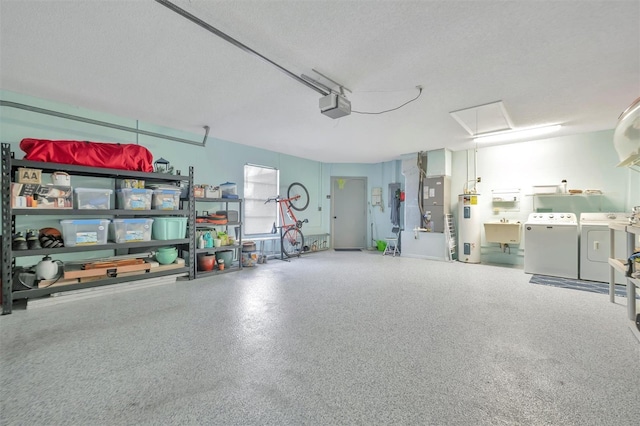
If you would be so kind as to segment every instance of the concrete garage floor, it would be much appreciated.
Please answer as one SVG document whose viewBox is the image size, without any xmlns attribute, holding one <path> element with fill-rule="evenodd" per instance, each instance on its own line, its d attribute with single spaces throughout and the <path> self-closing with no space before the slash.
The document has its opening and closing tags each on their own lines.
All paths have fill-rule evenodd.
<svg viewBox="0 0 640 426">
<path fill-rule="evenodd" d="M 625 306 L 609 303 L 607 295 L 529 284 L 530 275 L 512 268 L 384 257 L 378 253 L 325 251 L 288 262 L 273 260 L 245 271 L 20 311 L 1 318 L 1 425 L 125 425 L 180 424 L 249 425 L 364 425 L 387 424 L 412 425 L 640 425 L 640 344 L 630 328 Z"/>
</svg>

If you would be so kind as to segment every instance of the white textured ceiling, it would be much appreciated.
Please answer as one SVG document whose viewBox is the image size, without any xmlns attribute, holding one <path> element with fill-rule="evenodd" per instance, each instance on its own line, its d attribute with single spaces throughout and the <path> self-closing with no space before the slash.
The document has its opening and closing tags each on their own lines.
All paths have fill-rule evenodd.
<svg viewBox="0 0 640 426">
<path fill-rule="evenodd" d="M 56 1 L 0 0 L 0 88 L 202 134 L 202 126 L 209 125 L 213 137 L 325 162 L 372 163 L 394 159 L 405 153 L 444 148 L 459 150 L 474 147 L 469 135 L 448 112 L 502 100 L 516 128 L 562 122 L 564 135 L 614 128 L 619 115 L 640 93 L 640 1 L 445 1 L 283 0 L 177 1 L 173 2 L 297 75 L 314 75 L 313 68 L 333 78 L 353 91 L 348 96 L 355 111 L 379 111 L 393 108 L 416 96 L 418 84 L 425 88 L 421 97 L 403 108 L 383 115 L 352 115 L 334 120 L 319 113 L 319 94 L 261 60 L 237 48 L 152 0 L 74 0 Z"/>
</svg>

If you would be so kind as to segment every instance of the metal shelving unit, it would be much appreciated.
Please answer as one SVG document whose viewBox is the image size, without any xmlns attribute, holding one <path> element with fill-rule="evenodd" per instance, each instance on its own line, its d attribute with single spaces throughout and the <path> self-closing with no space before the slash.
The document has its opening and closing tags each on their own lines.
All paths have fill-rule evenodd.
<svg viewBox="0 0 640 426">
<path fill-rule="evenodd" d="M 19 299 L 39 297 L 59 292 L 108 285 L 156 277 L 185 273 L 193 280 L 195 272 L 195 214 L 192 189 L 193 183 L 193 167 L 189 167 L 189 175 L 175 175 L 81 166 L 65 164 L 20 160 L 14 159 L 10 144 L 4 142 L 1 147 L 2 161 L 1 167 L 2 209 L 2 257 L 1 261 L 2 295 L 2 314 L 11 314 L 13 301 Z M 11 183 L 14 172 L 18 167 L 39 169 L 44 172 L 65 171 L 71 175 L 95 177 L 110 179 L 123 178 L 136 178 L 143 179 L 147 182 L 170 183 L 188 182 L 188 198 L 181 200 L 181 210 L 120 210 L 114 209 L 102 210 L 58 209 L 11 209 Z M 168 240 L 156 240 L 118 244 L 110 242 L 106 244 L 16 251 L 12 250 L 12 238 L 16 230 L 16 217 L 28 217 L 31 216 L 54 216 L 61 217 L 72 216 L 135 217 L 174 216 L 188 216 L 187 224 L 188 234 L 187 238 Z M 47 255 L 56 256 L 60 254 L 107 250 L 116 252 L 123 249 L 165 246 L 174 245 L 179 247 L 182 256 L 188 259 L 184 267 L 135 275 L 116 277 L 52 287 L 13 291 L 13 278 L 16 258 L 22 257 Z"/>
<path fill-rule="evenodd" d="M 210 271 L 198 271 L 198 266 L 196 261 L 194 278 L 200 278 L 213 275 L 241 270 L 242 266 L 242 199 L 226 198 L 194 198 L 194 215 L 195 213 L 195 204 L 200 203 L 213 203 L 224 204 L 224 210 L 229 210 L 229 206 L 237 205 L 238 211 L 238 222 L 228 222 L 223 225 L 219 224 L 199 223 L 195 223 L 195 231 L 207 229 L 223 229 L 229 234 L 229 227 L 237 227 L 237 238 L 235 244 L 220 247 L 200 248 L 195 249 L 196 258 L 198 254 L 212 254 L 218 251 L 229 250 L 233 250 L 235 254 L 234 266 L 226 265 L 223 271 L 216 270 Z M 194 246 L 196 246 L 196 232 L 194 232 L 193 241 Z"/>
<path fill-rule="evenodd" d="M 119 210 L 115 209 L 105 210 L 62 209 L 43 209 L 23 208 L 21 209 L 12 209 L 13 215 L 18 216 L 40 215 L 59 216 L 63 216 L 67 215 L 74 216 L 111 216 L 118 217 L 123 216 L 130 217 L 141 216 L 145 217 L 160 216 L 184 216 L 184 210 Z"/>
<path fill-rule="evenodd" d="M 189 238 L 183 238 L 185 239 L 163 240 L 154 240 L 141 242 L 119 243 L 108 242 L 107 244 L 103 244 L 91 246 L 78 246 L 55 248 L 31 249 L 27 250 L 13 251 L 13 258 L 41 255 L 55 255 L 63 253 L 70 253 L 91 251 L 104 250 L 115 250 L 125 248 L 156 247 L 160 245 L 164 246 L 173 245 L 181 245 L 189 243 Z"/>
</svg>

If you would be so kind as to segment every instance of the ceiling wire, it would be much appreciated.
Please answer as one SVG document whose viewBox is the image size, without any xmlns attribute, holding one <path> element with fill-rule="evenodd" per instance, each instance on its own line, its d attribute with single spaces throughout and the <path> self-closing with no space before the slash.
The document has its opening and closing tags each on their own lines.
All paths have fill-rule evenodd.
<svg viewBox="0 0 640 426">
<path fill-rule="evenodd" d="M 368 112 L 352 110 L 351 112 L 353 113 L 362 114 L 375 115 L 382 114 L 397 110 L 405 106 L 410 103 L 415 101 L 421 96 L 423 89 L 422 87 L 418 87 L 419 91 L 418 95 L 414 98 L 408 101 L 397 107 L 390 109 L 382 111 L 376 112 Z"/>
</svg>

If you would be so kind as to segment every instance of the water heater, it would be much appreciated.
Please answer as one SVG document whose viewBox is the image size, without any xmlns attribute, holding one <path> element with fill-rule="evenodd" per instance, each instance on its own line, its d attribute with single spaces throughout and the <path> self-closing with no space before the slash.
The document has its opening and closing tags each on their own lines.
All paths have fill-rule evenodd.
<svg viewBox="0 0 640 426">
<path fill-rule="evenodd" d="M 479 194 L 460 194 L 458 200 L 458 260 L 462 262 L 471 263 L 480 263 L 481 231 L 481 224 L 478 206 L 478 200 Z"/>
</svg>

